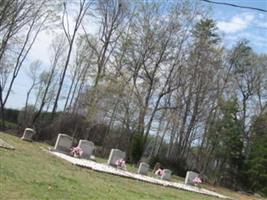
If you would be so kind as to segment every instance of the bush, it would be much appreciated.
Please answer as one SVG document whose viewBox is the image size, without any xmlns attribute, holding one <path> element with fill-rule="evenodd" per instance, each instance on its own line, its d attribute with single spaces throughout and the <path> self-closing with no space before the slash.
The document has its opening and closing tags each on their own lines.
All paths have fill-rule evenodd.
<svg viewBox="0 0 267 200">
<path fill-rule="evenodd" d="M 149 164 L 151 168 L 155 168 L 153 167 L 157 164 L 155 163 L 160 163 L 160 158 L 157 156 L 152 157 L 149 161 Z"/>
<path fill-rule="evenodd" d="M 131 148 L 131 162 L 136 163 L 140 160 L 143 153 L 144 145 L 144 143 L 142 135 L 138 134 L 134 134 L 133 139 L 132 145 Z"/>
<path fill-rule="evenodd" d="M 243 179 L 247 178 L 247 180 L 243 180 L 242 182 L 246 187 L 254 192 L 256 192 L 264 195 L 267 196 L 267 113 L 261 115 L 256 117 L 255 121 L 253 123 L 253 134 L 251 140 L 251 148 L 248 159 L 246 163 L 244 171 L 244 175 L 242 177 Z"/>
<path fill-rule="evenodd" d="M 22 109 L 19 113 L 17 121 L 18 121 L 19 132 L 22 134 L 25 128 L 33 128 L 32 126 L 32 122 L 34 114 L 36 111 L 35 107 L 33 106 L 28 106 L 27 109 L 25 108 Z"/>
<path fill-rule="evenodd" d="M 170 169 L 172 172 L 172 173 L 182 177 L 185 177 L 187 169 L 187 166 L 185 160 L 180 159 L 178 160 L 168 160 L 164 158 L 156 157 L 152 157 L 149 163 L 152 168 L 154 167 L 156 163 L 160 163 L 161 165 L 161 167 Z"/>
<path fill-rule="evenodd" d="M 20 111 L 19 110 L 7 108 L 7 110 L 6 108 L 4 112 L 5 114 L 5 120 L 13 123 L 17 123 L 18 116 Z"/>
<path fill-rule="evenodd" d="M 73 136 L 78 140 L 82 138 L 87 138 L 88 133 L 87 129 L 88 125 L 84 117 L 80 115 L 77 115 L 69 113 L 58 113 L 57 116 L 52 122 L 48 119 L 38 123 L 36 126 L 38 134 L 38 138 L 39 140 L 52 141 L 56 139 L 58 134 L 58 133 L 62 133 L 67 134 L 71 136 Z"/>
</svg>

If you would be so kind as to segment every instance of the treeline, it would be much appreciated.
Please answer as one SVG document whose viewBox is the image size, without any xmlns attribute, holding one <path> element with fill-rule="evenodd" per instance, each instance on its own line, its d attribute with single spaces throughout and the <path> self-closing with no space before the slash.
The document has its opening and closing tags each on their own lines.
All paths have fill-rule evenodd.
<svg viewBox="0 0 267 200">
<path fill-rule="evenodd" d="M 216 27 L 216 23 L 208 17 L 208 13 L 199 2 L 183 1 L 166 3 L 154 1 L 147 2 L 120 0 L 79 1 L 17 0 L 10 2 L 4 0 L 1 7 L 0 32 L 2 38 L 0 49 L 0 95 L 2 126 L 5 126 L 5 105 L 9 98 L 14 83 L 22 68 L 27 68 L 31 82 L 24 108 L 21 112 L 20 123 L 21 130 L 26 127 L 34 127 L 37 131 L 37 139 L 53 142 L 59 132 L 64 132 L 73 136 L 77 139 L 82 138 L 91 140 L 101 147 L 97 150 L 104 156 L 112 147 L 121 148 L 127 152 L 129 162 L 138 162 L 141 158 L 153 162 L 160 161 L 181 175 L 188 169 L 199 171 L 207 181 L 237 189 L 246 188 L 248 191 L 266 193 L 267 155 L 266 145 L 267 79 L 267 55 L 255 53 L 246 40 L 238 41 L 231 50 L 224 47 L 221 36 Z M 28 66 L 25 60 L 39 33 L 44 29 L 57 31 L 48 51 L 51 57 L 49 66 L 45 66 L 39 61 L 34 61 Z M 93 23 L 97 28 L 96 33 L 89 32 Z"/>
</svg>

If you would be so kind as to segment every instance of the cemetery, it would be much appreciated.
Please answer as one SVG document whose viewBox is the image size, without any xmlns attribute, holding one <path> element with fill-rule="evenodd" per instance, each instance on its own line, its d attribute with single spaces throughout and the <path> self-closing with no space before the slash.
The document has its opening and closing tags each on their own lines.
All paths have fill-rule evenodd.
<svg viewBox="0 0 267 200">
<path fill-rule="evenodd" d="M 129 165 L 129 169 L 126 162 L 121 163 L 117 161 L 124 161 L 126 153 L 118 149 L 111 149 L 109 157 L 107 160 L 91 159 L 91 157 L 94 158 L 94 143 L 90 141 L 81 139 L 78 143 L 78 147 L 72 147 L 72 138 L 64 133 L 59 133 L 53 148 L 43 144 L 34 142 L 28 143 L 19 142 L 14 136 L 8 136 L 0 133 L 1 139 L 0 148 L 2 143 L 4 148 L 9 147 L 13 149 L 20 149 L 28 154 L 34 151 L 38 159 L 38 163 L 43 163 L 39 161 L 43 159 L 46 162 L 52 160 L 50 166 L 59 164 L 64 160 L 64 166 L 70 168 L 71 172 L 75 177 L 80 173 L 79 171 L 82 170 L 88 173 L 97 173 L 93 176 L 101 176 L 102 178 L 109 175 L 112 180 L 117 180 L 117 177 L 128 184 L 133 180 L 138 181 L 133 184 L 142 186 L 147 183 L 146 187 L 157 187 L 163 192 L 170 192 L 168 188 L 174 193 L 180 194 L 183 191 L 191 195 L 205 195 L 205 199 L 219 198 L 224 199 L 234 199 L 233 197 L 217 192 L 206 187 L 198 187 L 194 181 L 199 175 L 192 171 L 188 171 L 184 181 L 177 181 L 177 180 L 169 169 L 162 169 L 158 166 L 156 166 L 157 170 L 161 172 L 159 175 L 152 173 L 152 170 L 148 163 L 144 162 L 140 162 L 139 166 L 135 167 Z M 49 190 L 53 190 L 53 178 L 51 177 L 47 181 L 52 183 L 46 188 Z M 75 155 L 70 153 L 76 148 L 78 149 L 76 157 Z M 5 153 L 0 150 L 0 156 L 2 157 Z M 39 170 L 44 166 L 40 166 L 34 169 Z M 25 173 L 27 169 L 23 169 L 20 173 Z M 125 165 L 125 168 L 120 168 L 120 164 Z M 36 171 L 35 177 L 39 175 L 39 171 Z M 17 160 L 18 158 L 13 152 L 13 155 Z M 71 169 L 72 165 L 77 167 Z M 7 175 L 5 174 L 0 175 L 4 177 Z M 16 148 L 12 146 L 16 143 Z M 8 153 L 11 150 L 7 150 Z M 194 199 L 198 199 L 195 196 Z M 194 197 L 189 197 L 189 199 Z"/>
<path fill-rule="evenodd" d="M 44 151 L 51 153 L 56 156 L 69 162 L 74 165 L 90 169 L 98 172 L 105 173 L 132 179 L 163 186 L 168 187 L 184 190 L 217 197 L 225 199 L 231 199 L 231 198 L 209 190 L 205 189 L 201 189 L 193 186 L 193 179 L 199 175 L 193 172 L 188 172 L 185 180 L 185 184 L 179 183 L 171 182 L 171 174 L 172 172 L 168 169 L 163 169 L 161 173 L 158 178 L 150 177 L 146 175 L 149 169 L 149 165 L 143 161 L 139 165 L 138 172 L 134 173 L 133 172 L 129 172 L 123 167 L 119 165 L 121 160 L 125 166 L 125 161 L 126 153 L 118 149 L 111 149 L 107 164 L 99 163 L 90 160 L 90 155 L 94 154 L 93 153 L 93 149 L 94 145 L 92 142 L 85 140 L 80 140 L 78 147 L 82 149 L 79 151 L 83 152 L 78 156 L 70 156 L 68 152 L 61 151 L 64 149 L 71 149 L 71 142 L 72 138 L 64 134 L 58 134 L 57 141 L 56 139 L 55 147 L 49 150 L 53 150 L 48 152 L 45 148 Z M 86 156 L 82 156 L 85 151 Z"/>
<path fill-rule="evenodd" d="M 1 0 L 0 7 L 0 200 L 171 200 L 216 200 L 220 199 L 243 200 L 262 200 L 267 197 L 267 11 L 267 0 L 46 0 Z"/>
</svg>

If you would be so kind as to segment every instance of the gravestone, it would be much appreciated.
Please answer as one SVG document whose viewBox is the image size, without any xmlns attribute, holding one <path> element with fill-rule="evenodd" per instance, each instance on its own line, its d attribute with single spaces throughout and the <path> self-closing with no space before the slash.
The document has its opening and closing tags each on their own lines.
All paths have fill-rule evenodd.
<svg viewBox="0 0 267 200">
<path fill-rule="evenodd" d="M 91 154 L 92 155 L 94 148 L 94 143 L 90 141 L 86 140 L 80 140 L 78 146 L 79 147 L 82 149 L 83 153 L 81 157 L 84 158 L 90 159 Z"/>
<path fill-rule="evenodd" d="M 30 128 L 26 128 L 24 131 L 23 136 L 22 135 L 21 139 L 24 140 L 32 142 L 32 138 L 34 134 L 35 136 L 35 130 L 34 130 Z"/>
<path fill-rule="evenodd" d="M 68 135 L 64 134 L 58 134 L 58 135 L 54 148 L 54 150 L 66 153 L 66 152 L 70 152 L 70 147 L 71 149 L 72 145 L 73 138 Z"/>
<path fill-rule="evenodd" d="M 199 174 L 195 172 L 191 171 L 187 171 L 185 180 L 185 184 L 192 185 L 194 185 L 193 181 L 194 179 L 195 178 L 199 176 Z"/>
<path fill-rule="evenodd" d="M 116 161 L 120 159 L 123 159 L 124 160 L 126 156 L 126 153 L 118 149 L 112 149 L 110 153 L 109 158 L 107 164 L 112 166 L 116 166 Z"/>
<path fill-rule="evenodd" d="M 171 178 L 171 172 L 172 174 L 171 170 L 167 169 L 165 169 L 164 168 L 163 173 L 161 177 L 162 180 L 167 180 L 168 182 Z"/>
<path fill-rule="evenodd" d="M 147 174 L 149 170 L 149 164 L 145 163 L 146 162 L 141 162 L 138 169 L 138 174 L 147 175 Z"/>
</svg>

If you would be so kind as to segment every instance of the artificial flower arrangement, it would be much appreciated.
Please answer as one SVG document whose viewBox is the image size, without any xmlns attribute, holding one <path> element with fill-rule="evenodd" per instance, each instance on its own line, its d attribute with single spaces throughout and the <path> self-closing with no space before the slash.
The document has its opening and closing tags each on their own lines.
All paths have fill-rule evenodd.
<svg viewBox="0 0 267 200">
<path fill-rule="evenodd" d="M 126 170 L 126 162 L 122 159 L 120 159 L 115 162 L 115 163 L 118 169 L 121 169 Z"/>
<path fill-rule="evenodd" d="M 79 147 L 74 147 L 69 150 L 71 150 L 70 154 L 75 157 L 81 157 L 83 153 L 82 149 Z"/>
<path fill-rule="evenodd" d="M 202 182 L 202 181 L 198 176 L 194 178 L 193 181 L 194 185 L 198 187 L 200 187 L 200 185 Z"/>
<path fill-rule="evenodd" d="M 164 170 L 160 168 L 159 168 L 155 171 L 155 175 L 160 176 L 160 177 L 164 174 Z"/>
</svg>

